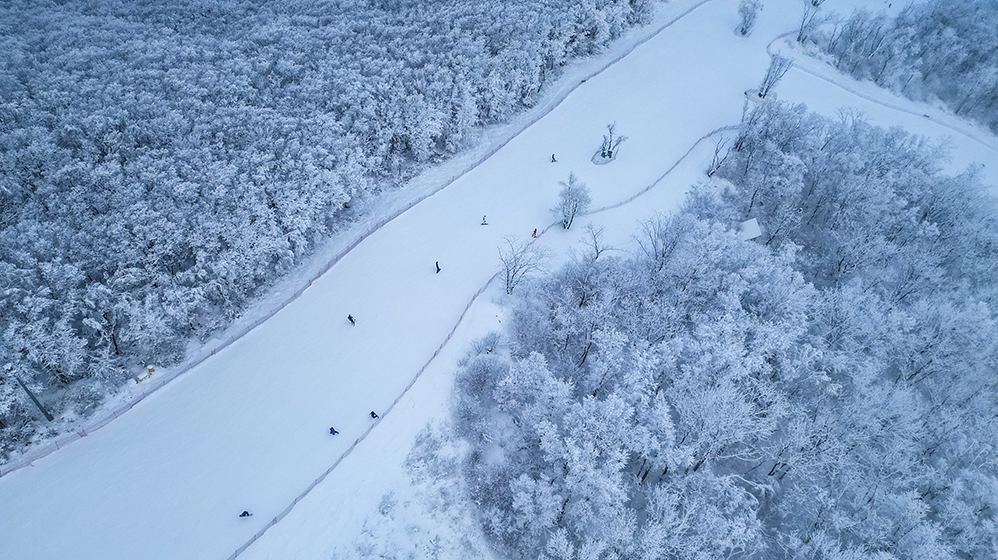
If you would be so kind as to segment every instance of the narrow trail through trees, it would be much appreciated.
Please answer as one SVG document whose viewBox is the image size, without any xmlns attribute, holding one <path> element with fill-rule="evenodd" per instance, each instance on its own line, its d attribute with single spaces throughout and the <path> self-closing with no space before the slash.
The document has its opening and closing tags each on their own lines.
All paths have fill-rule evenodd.
<svg viewBox="0 0 998 560">
<path fill-rule="evenodd" d="M 841 89 L 855 96 L 884 107 L 900 112 L 927 119 L 938 125 L 948 129 L 969 139 L 988 149 L 998 153 L 998 139 L 992 136 L 984 136 L 969 123 L 959 117 L 951 115 L 945 115 L 959 122 L 960 126 L 948 123 L 923 111 L 915 111 L 870 95 L 860 90 L 857 86 L 858 82 L 849 76 L 842 74 L 835 68 L 821 61 L 808 57 L 794 56 L 790 51 L 784 54 L 793 57 L 794 65 L 791 70 L 798 70 Z M 774 38 L 766 47 L 767 54 L 771 57 L 778 55 L 771 49 L 775 43 L 797 32 L 789 31 Z M 878 87 L 878 91 L 882 92 L 887 96 L 896 97 L 893 93 Z"/>
</svg>

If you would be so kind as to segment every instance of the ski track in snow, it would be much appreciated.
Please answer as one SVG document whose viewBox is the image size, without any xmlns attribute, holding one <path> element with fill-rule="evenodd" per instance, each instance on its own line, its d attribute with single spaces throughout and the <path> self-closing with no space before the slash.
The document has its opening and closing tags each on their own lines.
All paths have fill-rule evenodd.
<svg viewBox="0 0 998 560">
<path fill-rule="evenodd" d="M 413 201 L 405 204 L 403 208 L 395 212 L 369 229 L 358 238 L 332 260 L 328 262 L 322 270 L 313 277 L 309 278 L 307 285 L 298 290 L 277 309 L 277 311 L 284 308 L 287 304 L 297 299 L 304 294 L 306 289 L 310 286 L 335 264 L 344 259 L 361 259 L 365 253 L 373 252 L 377 248 L 373 247 L 371 251 L 352 251 L 360 242 L 373 236 L 388 224 L 411 213 L 408 211 L 418 204 L 432 196 L 439 194 L 462 177 L 484 166 L 500 149 L 505 147 L 532 127 L 534 123 L 552 113 L 554 109 L 562 105 L 565 100 L 585 82 L 603 73 L 633 52 L 642 45 L 659 36 L 661 32 L 687 16 L 699 8 L 714 0 L 700 0 L 684 11 L 677 17 L 652 31 L 647 35 L 627 47 L 623 53 L 580 80 L 562 85 L 560 90 L 555 83 L 554 91 L 549 99 L 539 107 L 527 112 L 523 126 L 517 126 L 502 139 L 493 144 L 494 148 L 477 161 L 462 170 L 449 180 L 444 182 L 430 192 L 418 197 Z M 264 526 L 247 539 L 245 543 L 228 557 L 233 558 L 242 554 L 266 532 L 287 516 L 304 497 L 321 482 L 335 469 L 340 466 L 344 458 L 352 453 L 360 443 L 364 441 L 373 430 L 377 426 L 394 410 L 395 406 L 414 386 L 416 382 L 447 345 L 465 320 L 466 316 L 481 295 L 486 292 L 493 283 L 498 274 L 498 272 L 488 279 L 468 301 L 460 315 L 431 356 L 418 371 L 392 403 L 381 414 L 381 418 L 372 423 L 368 424 L 366 428 L 344 452 L 318 477 L 314 478 L 304 491 L 300 492 L 278 515 L 269 517 L 257 515 L 259 519 L 268 520 Z M 696 140 L 683 155 L 678 158 L 667 170 L 656 178 L 650 177 L 643 182 L 646 186 L 635 193 L 618 202 L 605 205 L 584 215 L 591 216 L 611 211 L 622 207 L 636 200 L 649 192 L 658 185 L 671 173 L 705 140 L 719 133 L 736 130 L 737 125 L 728 125 L 714 128 L 711 132 L 705 134 Z M 888 101 L 877 99 L 875 95 L 866 94 L 858 91 L 855 80 L 840 74 L 831 67 L 827 73 L 817 69 L 812 71 L 795 64 L 795 68 L 812 75 L 849 93 L 890 109 L 921 117 L 921 113 L 895 105 Z M 193 363 L 178 369 L 171 377 L 160 380 L 156 390 L 185 371 L 189 370 L 209 357 L 216 354 L 218 350 L 230 345 L 269 320 L 273 317 L 283 317 L 284 314 L 278 314 L 272 312 L 249 325 L 244 332 L 234 335 L 227 341 L 196 359 L 197 363 Z M 34 466 L 30 462 L 61 448 L 60 441 L 64 447 L 66 440 L 55 440 L 51 449 L 43 448 L 35 452 L 47 451 L 45 453 L 37 456 L 32 455 L 20 464 L 14 466 L 18 468 L 29 465 Z M 994 151 L 994 144 L 990 145 L 968 133 L 936 119 L 933 119 L 934 124 L 944 126 Z M 91 434 L 95 430 L 107 425 L 109 419 L 105 418 L 89 427 L 70 439 L 78 439 Z M 7 530 L 0 523 L 0 552 L 5 549 L 4 543 L 7 539 Z M 538 238 L 542 237 L 552 228 L 557 226 L 561 221 L 557 220 L 542 229 L 538 227 L 539 233 Z M 273 492 L 279 494 L 283 492 L 284 496 L 292 495 L 293 490 L 285 484 L 285 488 L 274 488 Z M 125 406 L 125 410 L 131 409 L 133 405 L 145 398 L 152 391 L 148 391 L 140 397 Z M 772 55 L 770 48 L 777 40 L 792 33 L 790 32 L 777 37 L 766 46 L 766 54 Z M 96 465 L 80 464 L 82 461 L 76 460 L 77 467 L 84 470 L 98 466 Z M 649 158 L 646 152 L 644 158 L 635 158 L 640 164 L 649 165 Z M 178 399 L 178 395 L 172 392 L 164 392 L 163 398 Z M 201 371 L 197 377 L 210 376 L 216 373 L 215 371 Z M 3 481 L 7 481 L 7 475 L 12 471 L 9 464 L 3 472 Z M 190 381 L 190 376 L 185 376 L 177 381 L 179 385 L 184 385 L 185 381 Z M 214 545 L 210 547 L 204 546 L 198 550 L 205 553 L 205 549 L 210 548 L 217 552 L 218 546 Z M 732 1 L 721 2 L 734 13 Z M 46 463 L 53 461 L 57 463 L 62 460 L 58 455 L 49 459 Z M 824 64 L 809 58 L 810 62 L 804 62 L 810 66 L 812 64 Z M 157 522 L 152 522 L 151 531 L 156 531 L 158 526 Z M 162 555 L 164 551 L 151 545 L 156 552 Z M 668 148 L 674 153 L 679 150 L 675 145 Z M 4 509 L 3 500 L 0 500 L 0 514 Z M 51 539 L 51 526 L 45 533 Z M 112 419 L 118 415 L 116 411 L 108 417 Z M 73 457 L 67 459 L 70 463 L 78 453 L 72 453 Z M 377 239 L 372 239 L 365 247 L 372 243 L 376 244 Z M 191 457 L 197 457 L 196 451 L 191 451 Z M 358 320 L 363 321 L 367 319 L 358 315 Z M 640 151 L 639 147 L 633 146 L 635 152 Z M 540 239 L 530 241 L 536 244 Z M 149 520 L 136 519 L 137 522 Z M 370 321 L 374 322 L 374 317 L 370 317 Z M 217 510 L 211 514 L 217 516 Z M 964 124 L 957 121 L 957 126 Z M 212 422 L 210 418 L 204 422 Z M 689 124 L 684 121 L 679 124 Z M 625 151 L 631 148 L 625 146 Z M 289 475 L 283 478 L 293 478 Z M 74 512 L 78 515 L 84 512 Z M 221 538 L 221 535 L 216 535 L 216 538 Z M 775 29 L 767 32 L 774 33 Z M 589 174 L 596 175 L 596 171 Z M 290 406 L 286 402 L 283 406 Z M 264 440 L 260 444 L 267 444 Z M 913 106 L 919 106 L 913 102 Z M 446 269 L 449 263 L 445 263 Z M 221 363 L 218 367 L 224 367 Z M 266 390 L 265 386 L 260 390 Z M 136 495 L 136 501 L 140 500 Z M 58 526 L 57 520 L 54 526 Z M 887 93 L 888 97 L 893 95 Z M 776 4 L 775 0 L 771 4 Z M 899 100 L 904 104 L 904 100 Z M 451 353 L 456 352 L 451 349 Z M 4 515 L 0 515 L 1 520 Z M 702 130 L 709 127 L 703 127 Z M 828 75 L 820 75 L 823 73 Z M 598 201 L 600 197 L 596 197 Z M 303 303 L 299 305 L 307 305 Z M 238 398 L 234 396 L 230 398 Z M 182 388 L 177 390 L 182 391 Z"/>
<path fill-rule="evenodd" d="M 807 57 L 807 63 L 816 69 L 800 66 L 802 57 L 791 55 L 794 60 L 793 68 L 802 71 L 861 98 L 890 109 L 925 118 L 933 119 L 929 115 L 891 103 L 860 91 L 855 85 L 859 83 L 853 78 L 840 72 L 822 61 Z M 737 131 L 740 125 L 735 124 L 717 128 L 703 135 L 659 177 L 648 186 L 622 201 L 579 214 L 581 216 L 592 216 L 630 204 L 655 187 L 689 156 L 700 143 L 720 133 Z M 373 427 L 381 423 L 380 419 L 356 441 L 354 445 L 301 494 L 276 518 L 226 560 L 233 560 L 274 525 L 286 516 L 297 503 L 340 464 L 345 456 L 367 437 Z M 386 416 L 411 387 L 449 341 L 464 319 L 465 315 L 478 298 L 501 273 L 497 272 L 479 290 L 471 299 L 446 338 L 439 346 L 430 359 L 419 371 L 410 383 L 382 416 Z M 569 93 L 587 80 L 593 78 L 629 54 L 637 47 L 651 39 L 696 9 L 713 0 L 702 0 L 640 42 L 636 44 L 602 68 L 576 84 Z M 995 142 L 988 142 L 968 127 L 972 125 L 959 117 L 951 116 L 958 122 L 951 124 L 935 118 L 936 124 L 948 128 L 993 151 L 998 152 Z M 771 48 L 776 42 L 794 34 L 796 30 L 790 30 L 777 36 L 766 45 L 766 53 L 772 58 L 775 54 Z M 531 122 L 527 127 L 532 126 L 568 97 L 567 93 L 553 106 Z M 536 237 L 540 238 L 552 228 L 560 224 L 558 219 L 539 231 Z M 878 86 L 877 91 L 892 99 L 901 98 Z M 526 127 L 516 132 L 509 140 L 524 131 Z M 912 101 L 911 103 L 923 106 L 926 104 Z M 486 157 L 491 157 L 501 146 Z M 536 239 L 529 244 L 535 244 Z"/>
<path fill-rule="evenodd" d="M 371 432 L 386 417 L 411 388 L 448 343 L 462 322 L 468 311 L 478 298 L 502 272 L 498 270 L 471 298 L 450 331 L 434 352 L 430 359 L 423 365 L 410 382 L 393 402 L 369 428 L 328 468 L 302 492 L 279 514 L 235 551 L 227 560 L 233 560 L 289 514 L 295 506 L 332 472 Z M 409 204 L 406 210 L 411 209 L 414 205 L 444 189 L 458 179 L 478 167 L 524 131 L 561 104 L 574 91 L 585 82 L 599 75 L 631 53 L 636 48 L 646 43 L 693 11 L 712 0 L 700 0 L 699 2 L 640 41 L 636 43 L 598 70 L 579 82 L 526 126 L 518 130 L 499 146 L 478 162 L 450 180 L 435 191 Z M 620 202 L 581 214 L 585 216 L 593 215 L 623 206 L 633 201 L 656 186 L 674 169 L 704 140 L 722 131 L 736 130 L 737 126 L 730 125 L 716 129 L 701 137 L 662 175 L 647 187 L 630 197 Z M 531 246 L 552 228 L 560 223 L 556 220 L 541 230 L 530 242 Z M 367 236 L 406 211 L 402 210 L 370 232 Z M 340 258 L 339 254 L 323 271 L 327 271 Z M 356 247 L 363 237 L 350 247 L 346 252 Z"/>
<path fill-rule="evenodd" d="M 523 132 L 560 105 L 568 96 L 589 79 L 596 77 L 631 53 L 636 48 L 649 41 L 693 11 L 712 0 L 701 0 L 694 5 L 647 36 L 632 45 L 622 53 L 580 81 L 576 81 L 553 102 L 545 105 L 541 112 L 526 125 L 516 129 L 478 161 L 453 176 L 430 193 L 420 196 L 369 229 L 325 264 L 323 268 L 277 307 L 255 320 L 251 324 L 200 355 L 156 382 L 133 399 L 97 420 L 75 432 L 58 437 L 48 444 L 27 453 L 20 459 L 0 466 L 0 477 L 32 464 L 32 462 L 59 450 L 68 443 L 81 439 L 102 428 L 128 411 L 151 394 L 160 389 L 184 373 L 190 371 L 261 325 L 299 297 L 320 278 L 369 236 L 375 233 L 421 202 L 442 191 L 484 163 Z M 613 207 L 626 204 L 627 200 Z M 479 292 L 468 304 L 473 303 Z M 441 347 L 450 339 L 449 335 Z"/>
<path fill-rule="evenodd" d="M 318 477 L 281 512 L 230 556 L 228 560 L 234 560 L 268 531 L 272 527 L 286 517 L 299 502 L 331 473 L 371 432 L 392 410 L 411 388 L 448 343 L 462 322 L 469 309 L 503 271 L 499 271 L 494 274 L 475 294 L 468 303 L 451 330 L 429 359 L 402 392 L 371 426 L 328 468 Z M 702 142 L 721 132 L 737 130 L 738 125 L 730 125 L 715 129 L 699 138 L 668 170 L 652 183 L 637 193 L 620 202 L 587 212 L 579 214 L 579 216 L 591 216 L 627 205 L 648 192 L 656 186 L 678 166 Z M 529 243 L 532 245 L 552 228 L 561 224 L 559 219 L 539 230 L 538 236 Z"/>
<path fill-rule="evenodd" d="M 801 57 L 795 55 L 793 69 L 798 69 L 859 97 L 888 108 L 913 115 L 932 118 L 922 113 L 898 106 L 864 93 L 848 84 L 856 81 L 822 62 L 808 58 L 809 62 L 823 67 L 832 72 L 832 76 L 800 66 Z M 563 102 L 569 94 L 583 83 L 599 74 L 628 55 L 637 47 L 651 39 L 696 9 L 713 0 L 702 0 L 617 57 L 602 68 L 576 84 L 550 108 L 514 134 L 509 139 L 472 167 L 463 172 L 461 176 L 475 168 L 493 155 L 509 141 L 534 124 Z M 592 216 L 630 204 L 659 184 L 702 142 L 722 132 L 738 131 L 739 124 L 718 127 L 698 138 L 682 156 L 659 177 L 648 186 L 622 201 L 580 214 L 580 216 Z M 230 556 L 227 560 L 233 560 L 261 537 L 266 531 L 284 518 L 294 507 L 303 498 L 341 463 L 344 458 L 380 423 L 380 418 L 332 465 L 290 504 L 286 509 Z M 468 311 L 478 298 L 501 273 L 497 272 L 473 296 L 447 336 L 431 357 L 381 417 L 386 417 L 402 397 L 409 391 L 425 370 L 450 340 Z M 998 153 L 998 148 L 968 131 L 938 120 L 936 123 L 952 130 Z M 772 58 L 775 54 L 771 48 L 776 42 L 797 32 L 792 30 L 777 36 L 766 45 L 766 52 Z M 538 232 L 538 239 L 561 222 L 556 220 Z M 453 179 L 440 190 L 452 183 Z M 535 244 L 536 239 L 529 244 Z"/>
</svg>

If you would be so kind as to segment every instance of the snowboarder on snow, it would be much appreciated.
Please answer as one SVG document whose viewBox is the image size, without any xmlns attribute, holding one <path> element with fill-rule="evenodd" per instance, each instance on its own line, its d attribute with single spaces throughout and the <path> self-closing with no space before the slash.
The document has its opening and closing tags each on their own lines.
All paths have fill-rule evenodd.
<svg viewBox="0 0 998 560">
<path fill-rule="evenodd" d="M 247 518 L 252 516 L 253 515 L 249 512 L 245 510 L 243 512 L 239 514 L 239 517 L 242 518 Z"/>
<path fill-rule="evenodd" d="M 353 315 L 348 314 L 348 320 L 351 324 L 351 325 L 355 326 L 356 324 L 355 319 L 351 316 Z"/>
<path fill-rule="evenodd" d="M 334 427 L 330 427 L 329 430 L 329 434 L 332 435 L 336 435 L 339 433 Z"/>
<path fill-rule="evenodd" d="M 372 411 L 371 410 L 370 415 L 372 419 L 378 419 L 379 417 L 379 415 L 374 411 Z"/>
<path fill-rule="evenodd" d="M 439 261 L 436 261 L 435 263 L 436 269 L 436 273 L 438 273 L 441 271 L 441 267 L 439 265 Z"/>
<path fill-rule="evenodd" d="M 551 162 L 553 163 L 557 162 L 556 157 L 555 159 L 555 154 L 552 154 L 551 158 Z"/>
<path fill-rule="evenodd" d="M 484 216 L 483 214 L 483 219 L 481 225 L 488 225 L 485 214 Z"/>
</svg>

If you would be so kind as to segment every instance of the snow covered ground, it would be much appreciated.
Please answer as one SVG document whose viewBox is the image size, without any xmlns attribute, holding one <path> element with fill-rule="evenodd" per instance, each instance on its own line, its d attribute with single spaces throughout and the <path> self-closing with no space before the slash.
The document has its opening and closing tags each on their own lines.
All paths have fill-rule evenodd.
<svg viewBox="0 0 998 560">
<path fill-rule="evenodd" d="M 239 555 L 259 559 L 357 557 L 363 544 L 383 540 L 400 557 L 426 557 L 431 548 L 470 537 L 458 519 L 427 514 L 403 464 L 418 434 L 429 424 L 446 419 L 453 371 L 472 340 L 500 326 L 504 290 L 496 282 L 473 303 L 450 341 L 388 415 L 376 422 L 367 413 L 387 411 L 447 336 L 474 295 L 498 269 L 497 248 L 505 235 L 526 236 L 553 223 L 558 184 L 573 172 L 592 189 L 595 209 L 624 200 L 658 180 L 707 132 L 740 122 L 746 89 L 756 86 L 769 62 L 767 46 L 773 38 L 797 26 L 800 9 L 797 0 L 769 0 L 750 38 L 737 37 L 737 0 L 714 0 L 703 3 L 601 74 L 579 85 L 583 77 L 699 2 L 674 2 L 663 8 L 652 27 L 632 33 L 607 54 L 574 67 L 547 95 L 548 105 L 579 84 L 562 103 L 479 166 L 367 238 L 288 307 L 236 343 L 152 395 L 120 419 L 64 449 L 0 479 L 0 559 L 228 558 L 275 518 L 370 429 L 369 435 L 281 521 Z M 804 60 L 775 88 L 780 98 L 806 102 L 814 110 L 830 114 L 845 106 L 860 107 L 876 125 L 897 125 L 936 138 L 952 138 L 954 171 L 983 164 L 987 183 L 997 184 L 995 138 L 934 108 L 902 100 Z M 631 235 L 640 219 L 675 208 L 688 186 L 701 179 L 714 145 L 706 139 L 650 191 L 629 204 L 582 218 L 569 233 L 553 227 L 538 240 L 562 261 L 588 221 L 607 226 L 607 243 L 625 251 L 635 249 Z M 405 197 L 429 192 L 545 111 L 544 105 L 491 132 L 482 146 L 417 178 Z M 614 163 L 596 167 L 589 161 L 610 121 L 628 138 Z M 863 2 L 841 2 L 827 6 L 844 11 Z M 249 520 L 236 517 L 244 509 L 255 513 Z M 312 274 L 304 268 L 294 285 Z"/>
</svg>

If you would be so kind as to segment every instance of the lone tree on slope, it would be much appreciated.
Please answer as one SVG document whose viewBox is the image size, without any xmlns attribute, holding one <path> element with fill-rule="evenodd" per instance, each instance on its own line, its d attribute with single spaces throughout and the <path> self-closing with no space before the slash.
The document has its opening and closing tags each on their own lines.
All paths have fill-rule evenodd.
<svg viewBox="0 0 998 560">
<path fill-rule="evenodd" d="M 771 90 L 793 66 L 793 62 L 791 58 L 778 55 L 774 55 L 770 65 L 758 90 L 758 96 L 763 99 Z"/>
<path fill-rule="evenodd" d="M 716 141 L 713 158 L 707 170 L 707 176 L 712 177 L 724 164 L 731 152 L 731 148 L 727 146 L 728 142 L 727 138 L 722 137 Z"/>
<path fill-rule="evenodd" d="M 559 213 L 562 218 L 563 228 L 570 229 L 575 217 L 578 213 L 584 213 L 588 208 L 592 200 L 589 190 L 585 184 L 578 181 L 574 173 L 570 173 L 568 182 L 560 182 L 562 189 L 559 194 L 559 204 L 553 210 Z"/>
<path fill-rule="evenodd" d="M 741 23 L 739 29 L 739 33 L 743 36 L 748 35 L 754 26 L 756 20 L 761 6 L 760 0 L 741 0 L 738 9 L 739 14 L 741 17 Z"/>
<path fill-rule="evenodd" d="M 604 135 L 600 150 L 601 157 L 605 159 L 611 159 L 621 143 L 628 139 L 626 136 L 619 136 L 614 140 L 614 136 L 616 124 L 612 123 L 607 125 L 608 134 Z"/>
</svg>

